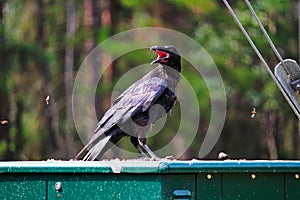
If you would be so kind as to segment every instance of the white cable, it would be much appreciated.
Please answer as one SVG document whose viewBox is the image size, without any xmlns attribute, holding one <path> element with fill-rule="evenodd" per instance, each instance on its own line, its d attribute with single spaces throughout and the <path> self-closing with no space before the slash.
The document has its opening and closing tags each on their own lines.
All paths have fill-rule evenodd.
<svg viewBox="0 0 300 200">
<path fill-rule="evenodd" d="M 267 71 L 277 86 L 280 90 L 283 95 L 291 107 L 292 109 L 298 117 L 300 119 L 299 111 L 290 99 L 286 92 L 281 85 L 273 73 L 263 57 L 255 45 L 247 32 L 232 9 L 227 0 L 223 0 L 223 1 L 230 13 L 241 30 L 250 44 L 253 49 L 256 53 L 259 58 L 264 65 Z M 283 64 L 285 63 L 281 61 L 282 65 Z M 281 56 L 279 55 L 281 59 L 282 60 Z"/>
<path fill-rule="evenodd" d="M 261 61 L 264 65 L 266 69 L 276 84 L 280 85 L 278 81 L 274 75 L 270 68 L 263 57 L 260 52 L 257 48 L 247 32 L 241 23 L 236 15 L 227 1 L 228 0 L 223 0 L 224 3 L 228 9 L 230 13 L 236 22 L 243 33 L 253 49 Z"/>
<path fill-rule="evenodd" d="M 283 61 L 283 59 L 277 49 L 272 41 L 269 36 L 261 22 L 258 17 L 253 8 L 248 0 L 244 0 L 253 16 L 257 22 L 260 28 L 267 40 L 273 51 L 281 63 L 283 64 L 284 68 L 289 76 L 290 75 L 292 75 L 291 74 L 288 68 Z M 289 77 L 291 78 L 293 82 L 294 80 L 295 79 L 291 76 Z"/>
</svg>

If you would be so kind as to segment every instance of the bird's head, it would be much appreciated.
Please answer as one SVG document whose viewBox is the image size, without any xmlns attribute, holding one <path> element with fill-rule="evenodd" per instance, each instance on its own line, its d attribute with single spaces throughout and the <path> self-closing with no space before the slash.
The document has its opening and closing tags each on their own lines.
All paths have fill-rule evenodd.
<svg viewBox="0 0 300 200">
<path fill-rule="evenodd" d="M 156 59 L 151 62 L 151 64 L 158 63 L 160 63 L 166 65 L 175 69 L 180 72 L 181 72 L 181 57 L 178 52 L 174 46 L 153 46 L 149 49 L 156 52 L 158 56 Z"/>
</svg>

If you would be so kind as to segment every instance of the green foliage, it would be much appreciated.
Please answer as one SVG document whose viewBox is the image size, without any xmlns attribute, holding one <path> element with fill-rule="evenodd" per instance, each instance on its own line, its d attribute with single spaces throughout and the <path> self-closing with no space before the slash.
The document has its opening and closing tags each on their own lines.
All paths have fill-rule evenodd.
<svg viewBox="0 0 300 200">
<path fill-rule="evenodd" d="M 124 0 L 119 1 L 126 7 L 134 9 L 138 9 L 142 7 L 146 4 L 148 4 L 152 1 L 150 0 L 138 1 Z"/>
<path fill-rule="evenodd" d="M 170 0 L 170 2 L 174 2 L 179 6 L 184 6 L 189 9 L 195 12 L 200 13 L 198 12 L 207 14 L 216 8 L 216 4 L 212 1 L 200 0 L 187 0 L 183 1 L 179 0 Z"/>
<path fill-rule="evenodd" d="M 0 156 L 4 159 L 41 159 L 51 154 L 53 149 L 65 148 L 58 141 L 63 141 L 67 132 L 66 119 L 65 87 L 64 82 L 65 48 L 70 45 L 74 45 L 74 77 L 81 63 L 88 53 L 86 47 L 88 40 L 92 38 L 98 44 L 104 41 L 114 33 L 133 28 L 150 26 L 170 28 L 185 33 L 197 41 L 211 56 L 218 68 L 225 84 L 227 94 L 228 112 L 225 127 L 218 145 L 209 158 L 216 158 L 215 152 L 222 150 L 231 150 L 237 156 L 244 157 L 238 153 L 242 152 L 251 158 L 266 158 L 267 148 L 263 138 L 267 127 L 264 122 L 271 111 L 277 112 L 278 154 L 285 158 L 300 158 L 299 154 L 295 154 L 297 148 L 293 142 L 295 129 L 292 128 L 295 123 L 293 113 L 225 7 L 221 1 L 191 0 L 172 0 L 158 1 L 154 0 L 138 1 L 125 0 L 111 1 L 110 14 L 113 23 L 105 25 L 101 25 L 102 18 L 101 14 L 105 1 L 93 1 L 95 20 L 93 26 L 88 26 L 86 22 L 86 6 L 84 1 L 75 0 L 76 16 L 76 27 L 75 38 L 71 39 L 66 37 L 66 10 L 64 1 L 29 1 L 4 1 L 3 14 L 0 25 L 0 118 L 9 118 L 9 125 L 8 132 L 1 132 L 0 141 Z M 286 58 L 298 59 L 297 13 L 295 11 L 296 1 L 272 0 L 251 1 L 254 8 L 281 54 Z M 153 53 L 145 54 L 146 49 L 140 49 L 121 56 L 113 64 L 111 79 L 105 84 L 100 80 L 97 95 L 100 99 L 106 99 L 123 75 L 133 67 L 144 64 L 153 58 Z M 210 119 L 210 96 L 206 84 L 203 79 L 185 59 L 183 63 L 183 75 L 192 86 L 198 98 L 201 117 L 199 132 L 197 138 L 203 138 Z M 275 56 L 243 1 L 235 1 L 234 8 L 237 14 L 257 46 L 272 68 L 279 62 Z M 167 118 L 167 124 L 158 136 L 149 138 L 149 143 L 157 149 L 171 140 L 176 132 L 174 124 L 178 124 L 172 116 Z M 127 44 L 120 43 L 107 45 L 108 53 L 112 55 L 126 50 Z M 187 153 L 186 158 L 197 156 L 201 141 L 195 141 Z M 57 107 L 47 107 L 44 100 L 50 89 L 54 92 L 51 101 L 56 103 Z M 253 107 L 257 108 L 257 118 L 252 119 L 248 116 Z M 178 104 L 171 115 L 180 117 L 180 110 Z M 191 122 L 184 122 L 185 129 L 188 133 Z M 25 142 L 21 145 L 15 141 L 21 136 Z M 53 109 L 57 109 L 58 116 L 52 117 Z M 130 144 L 125 142 L 120 145 L 130 149 Z M 54 134 L 53 124 L 56 124 L 58 134 Z M 241 134 L 247 135 L 247 141 L 243 141 Z M 21 102 L 23 109 L 19 107 L 17 102 Z M 247 153 L 247 145 L 252 146 Z M 102 113 L 105 106 L 99 108 Z M 156 144 L 157 138 L 162 143 Z M 101 101 L 97 105 L 106 104 Z M 289 136 L 285 140 L 283 134 Z M 56 154 L 64 158 L 63 154 Z M 53 142 L 51 138 L 59 143 Z"/>
</svg>

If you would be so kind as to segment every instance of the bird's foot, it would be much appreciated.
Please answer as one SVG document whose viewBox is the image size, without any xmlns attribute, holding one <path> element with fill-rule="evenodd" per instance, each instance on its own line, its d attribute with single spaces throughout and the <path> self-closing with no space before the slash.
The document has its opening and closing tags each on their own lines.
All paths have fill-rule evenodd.
<svg viewBox="0 0 300 200">
<path fill-rule="evenodd" d="M 161 158 L 154 154 L 153 156 L 152 154 L 150 160 L 153 161 L 157 161 L 161 160 Z"/>
</svg>

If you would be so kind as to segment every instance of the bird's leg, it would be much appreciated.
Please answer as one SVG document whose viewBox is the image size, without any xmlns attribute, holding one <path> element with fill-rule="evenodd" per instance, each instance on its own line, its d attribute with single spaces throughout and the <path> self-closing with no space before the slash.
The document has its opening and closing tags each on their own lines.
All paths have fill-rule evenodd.
<svg viewBox="0 0 300 200">
<path fill-rule="evenodd" d="M 135 137 L 132 136 L 131 135 L 130 140 L 133 145 L 138 151 L 142 156 L 142 157 L 146 158 L 149 158 L 144 152 L 140 146 L 139 147 L 139 142 L 137 137 Z"/>
<path fill-rule="evenodd" d="M 138 141 L 140 145 L 144 148 L 151 157 L 151 158 L 156 160 L 160 159 L 149 147 L 146 143 L 146 138 L 138 138 Z"/>
</svg>

